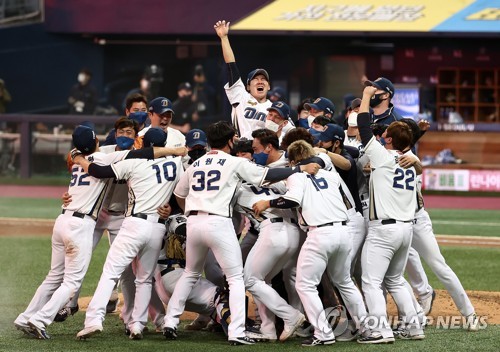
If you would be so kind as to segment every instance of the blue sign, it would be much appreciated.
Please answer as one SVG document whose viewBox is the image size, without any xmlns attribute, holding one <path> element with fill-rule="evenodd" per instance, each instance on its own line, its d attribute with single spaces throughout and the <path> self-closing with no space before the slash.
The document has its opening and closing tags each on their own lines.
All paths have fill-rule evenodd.
<svg viewBox="0 0 500 352">
<path fill-rule="evenodd" d="M 418 86 L 401 86 L 395 85 L 395 92 L 394 96 L 391 100 L 396 110 L 399 114 L 405 118 L 414 118 L 420 111 L 420 92 Z"/>
</svg>

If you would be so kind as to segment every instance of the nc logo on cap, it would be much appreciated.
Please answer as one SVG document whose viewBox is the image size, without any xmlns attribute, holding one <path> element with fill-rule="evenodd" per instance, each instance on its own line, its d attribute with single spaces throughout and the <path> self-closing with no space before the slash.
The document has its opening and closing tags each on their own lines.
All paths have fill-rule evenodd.
<svg viewBox="0 0 500 352">
<path fill-rule="evenodd" d="M 198 133 L 197 131 L 193 133 L 193 139 L 199 139 L 201 135 L 199 131 Z"/>
<path fill-rule="evenodd" d="M 274 106 L 280 108 L 282 108 L 284 105 L 284 103 L 280 101 L 275 103 L 274 102 Z"/>
<path fill-rule="evenodd" d="M 161 101 L 161 105 L 164 107 L 168 107 L 169 105 L 169 101 L 165 99 Z"/>
<path fill-rule="evenodd" d="M 316 98 L 318 99 L 314 100 L 313 104 L 316 104 L 320 102 L 321 100 L 321 98 Z"/>
</svg>

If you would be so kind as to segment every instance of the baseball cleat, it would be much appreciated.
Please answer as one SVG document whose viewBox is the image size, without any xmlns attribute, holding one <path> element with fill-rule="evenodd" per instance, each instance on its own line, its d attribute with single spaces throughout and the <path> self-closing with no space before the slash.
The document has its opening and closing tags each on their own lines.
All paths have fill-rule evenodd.
<svg viewBox="0 0 500 352">
<path fill-rule="evenodd" d="M 130 333 L 129 338 L 132 340 L 139 340 L 143 339 L 143 333 L 141 329 L 137 328 L 134 328 L 130 330 Z"/>
<path fill-rule="evenodd" d="M 471 314 L 465 318 L 465 322 L 468 331 L 474 331 L 474 332 L 479 330 L 479 319 L 475 312 Z"/>
<path fill-rule="evenodd" d="M 228 340 L 229 344 L 233 346 L 242 345 L 254 345 L 256 341 L 246 336 L 243 337 L 231 338 Z"/>
<path fill-rule="evenodd" d="M 305 322 L 305 317 L 302 313 L 298 313 L 300 314 L 298 320 L 294 323 L 296 324 L 288 325 L 285 324 L 283 331 L 278 339 L 282 342 L 286 340 L 291 336 L 292 336 L 295 331 Z"/>
<path fill-rule="evenodd" d="M 331 345 L 335 343 L 335 337 L 334 339 L 326 340 L 320 340 L 314 336 L 310 338 L 303 341 L 302 341 L 301 345 L 306 347 L 310 347 L 322 345 Z"/>
<path fill-rule="evenodd" d="M 277 336 L 275 335 L 270 335 L 264 334 L 260 332 L 250 331 L 245 331 L 246 336 L 256 341 L 257 342 L 276 342 L 277 340 Z"/>
<path fill-rule="evenodd" d="M 82 330 L 79 332 L 78 332 L 76 336 L 77 340 L 84 340 L 94 335 L 101 333 L 103 329 L 101 325 L 97 325 L 93 326 L 87 327 Z"/>
<path fill-rule="evenodd" d="M 46 331 L 45 328 L 42 328 L 37 326 L 31 322 L 28 321 L 28 324 L 36 338 L 41 339 L 50 339 L 50 337 Z"/>
<path fill-rule="evenodd" d="M 425 298 L 419 299 L 418 301 L 422 308 L 423 308 L 424 314 L 425 315 L 429 315 L 430 311 L 431 312 L 433 304 L 434 301 L 436 296 L 436 293 L 433 289 L 432 293 Z"/>
<path fill-rule="evenodd" d="M 116 300 L 112 300 L 108 301 L 106 308 L 106 314 L 112 313 L 116 311 L 119 303 L 120 302 L 119 298 L 116 298 Z"/>
<path fill-rule="evenodd" d="M 394 337 L 389 337 L 385 338 L 379 333 L 372 333 L 366 336 L 362 336 L 358 338 L 357 342 L 361 344 L 379 344 L 394 343 L 395 340 Z"/>
<path fill-rule="evenodd" d="M 163 336 L 167 339 L 174 340 L 176 339 L 178 335 L 177 334 L 177 329 L 175 328 L 174 328 L 167 327 L 163 328 Z"/>
<path fill-rule="evenodd" d="M 30 326 L 26 324 L 17 323 L 15 322 L 14 324 L 17 330 L 19 330 L 23 332 L 26 336 L 34 338 L 38 338 L 37 334 L 36 334 Z"/>
<path fill-rule="evenodd" d="M 69 316 L 73 316 L 75 314 L 79 311 L 79 307 L 78 305 L 74 307 L 65 307 L 60 310 L 59 311 L 56 315 L 54 319 L 55 322 L 64 322 Z"/>
</svg>

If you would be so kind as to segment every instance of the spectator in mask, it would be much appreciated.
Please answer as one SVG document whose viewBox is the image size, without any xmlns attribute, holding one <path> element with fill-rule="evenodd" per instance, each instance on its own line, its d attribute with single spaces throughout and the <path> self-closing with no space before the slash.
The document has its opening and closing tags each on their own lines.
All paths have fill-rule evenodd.
<svg viewBox="0 0 500 352">
<path fill-rule="evenodd" d="M 376 90 L 370 101 L 370 106 L 372 114 L 372 122 L 382 125 L 390 125 L 392 122 L 401 120 L 402 116 L 398 114 L 390 100 L 394 97 L 395 91 L 394 87 L 391 81 L 384 77 L 380 77 L 373 81 L 365 81 L 364 86 L 372 86 L 378 89 Z"/>
<path fill-rule="evenodd" d="M 70 91 L 68 99 L 69 107 L 69 114 L 74 115 L 93 115 L 97 104 L 98 96 L 96 88 L 92 85 L 90 83 L 92 77 L 92 73 L 87 69 L 83 68 L 79 73 L 77 77 L 78 83 L 73 86 Z"/>
<path fill-rule="evenodd" d="M 184 82 L 179 85 L 177 90 L 178 96 L 177 100 L 173 102 L 173 109 L 176 113 L 177 119 L 176 124 L 171 123 L 170 127 L 174 128 L 180 131 L 185 134 L 191 130 L 193 119 L 196 109 L 196 104 L 192 101 L 193 95 L 192 96 L 193 90 L 191 84 L 188 82 Z"/>
</svg>

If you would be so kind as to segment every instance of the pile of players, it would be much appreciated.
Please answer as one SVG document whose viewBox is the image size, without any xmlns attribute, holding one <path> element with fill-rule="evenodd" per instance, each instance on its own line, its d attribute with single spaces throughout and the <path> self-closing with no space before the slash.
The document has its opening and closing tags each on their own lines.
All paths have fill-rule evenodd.
<svg viewBox="0 0 500 352">
<path fill-rule="evenodd" d="M 390 103 L 395 88 L 386 77 L 366 82 L 361 99 L 355 99 L 345 113 L 346 129 L 333 121 L 335 106 L 323 96 L 304 106 L 308 112 L 295 128 L 290 118 L 290 107 L 284 102 L 266 100 L 270 85 L 269 74 L 263 69 L 252 70 L 243 84 L 228 38 L 229 23 L 218 21 L 214 27 L 221 40 L 224 59 L 228 66 L 229 80 L 224 89 L 233 108 L 232 123 L 220 122 L 210 125 L 206 131 L 192 130 L 185 136 L 168 126 L 175 115 L 170 100 L 160 96 L 147 104 L 144 97 L 135 94 L 127 99 L 127 117 L 119 118 L 106 146 L 101 146 L 92 128 L 78 125 L 73 134 L 74 149 L 71 153 L 71 182 L 53 232 L 51 270 L 26 309 L 15 321 L 15 326 L 26 334 L 39 339 L 50 339 L 46 328 L 54 321 L 63 321 L 78 311 L 78 294 L 96 244 L 107 229 L 111 244 L 96 291 L 87 309 L 84 327 L 76 336 L 82 340 L 102 331 L 106 312 L 116 310 L 117 296 L 114 292 L 120 279 L 124 301 L 121 314 L 129 339 L 142 339 L 149 319 L 167 339 L 176 339 L 180 315 L 186 310 L 201 314 L 186 329 L 195 330 L 220 324 L 232 345 L 249 345 L 259 341 L 284 341 L 295 335 L 306 338 L 301 345 L 314 346 L 354 340 L 364 344 L 393 343 L 396 337 L 411 340 L 425 339 L 424 328 L 435 294 L 428 282 L 419 257 L 423 258 L 449 291 L 469 330 L 478 330 L 479 320 L 461 284 L 440 253 L 420 191 L 422 166 L 411 150 L 429 125 L 398 117 Z M 395 328 L 387 317 L 385 296 L 388 292 L 396 301 L 400 322 Z M 250 292 L 256 304 L 258 323 L 247 320 L 245 291 Z M 335 296 L 344 308 L 332 310 Z M 411 285 L 402 277 L 406 268 Z M 342 315 L 331 325 L 331 316 Z"/>
</svg>

